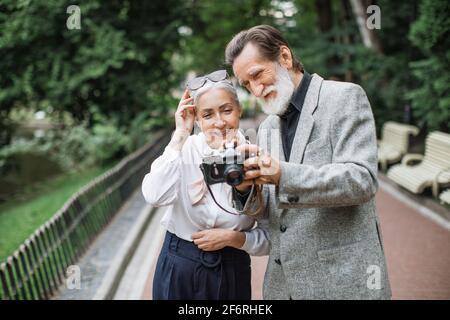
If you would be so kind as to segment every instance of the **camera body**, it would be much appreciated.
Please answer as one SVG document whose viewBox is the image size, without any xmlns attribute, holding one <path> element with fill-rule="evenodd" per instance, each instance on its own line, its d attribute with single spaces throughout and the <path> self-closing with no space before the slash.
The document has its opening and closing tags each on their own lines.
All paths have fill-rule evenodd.
<svg viewBox="0 0 450 320">
<path fill-rule="evenodd" d="M 200 168 L 204 176 L 205 182 L 209 185 L 226 182 L 228 184 L 232 186 L 239 185 L 244 179 L 244 167 L 243 163 L 246 158 L 244 154 L 242 154 L 236 150 L 236 143 L 232 142 L 227 142 L 224 149 L 210 156 L 203 158 Z"/>
</svg>

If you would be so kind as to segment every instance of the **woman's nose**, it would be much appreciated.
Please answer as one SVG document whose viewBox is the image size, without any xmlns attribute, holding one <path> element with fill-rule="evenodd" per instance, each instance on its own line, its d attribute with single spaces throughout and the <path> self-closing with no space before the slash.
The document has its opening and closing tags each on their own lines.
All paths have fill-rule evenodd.
<svg viewBox="0 0 450 320">
<path fill-rule="evenodd" d="M 217 128 L 221 128 L 225 125 L 225 121 L 222 121 L 224 120 L 220 117 L 222 116 L 217 116 L 216 118 L 215 125 Z"/>
</svg>

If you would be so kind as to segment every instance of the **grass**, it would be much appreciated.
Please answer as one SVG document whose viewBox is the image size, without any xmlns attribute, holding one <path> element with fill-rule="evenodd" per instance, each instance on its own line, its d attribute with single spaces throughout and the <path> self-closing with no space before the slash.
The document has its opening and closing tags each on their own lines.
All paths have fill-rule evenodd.
<svg viewBox="0 0 450 320">
<path fill-rule="evenodd" d="M 40 226 L 55 214 L 70 197 L 73 194 L 90 181 L 103 173 L 115 164 L 111 164 L 107 166 L 90 168 L 77 173 L 60 176 L 51 179 L 43 184 L 39 191 L 26 195 L 23 200 L 13 200 L 0 205 L 0 262 L 10 255 Z"/>
</svg>

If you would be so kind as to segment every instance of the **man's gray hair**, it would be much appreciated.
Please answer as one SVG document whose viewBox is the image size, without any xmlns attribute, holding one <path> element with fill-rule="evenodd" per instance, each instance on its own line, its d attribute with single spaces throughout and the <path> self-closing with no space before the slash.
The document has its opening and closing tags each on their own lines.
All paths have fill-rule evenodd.
<svg viewBox="0 0 450 320">
<path fill-rule="evenodd" d="M 268 25 L 259 25 L 246 30 L 242 31 L 235 35 L 228 44 L 225 51 L 225 57 L 226 63 L 232 66 L 235 60 L 241 53 L 247 44 L 250 43 L 254 44 L 258 49 L 261 56 L 271 61 L 278 61 L 281 46 L 285 46 L 289 48 L 292 58 L 294 71 L 304 73 L 304 68 L 302 63 L 295 56 L 287 41 L 283 36 L 280 31 L 273 27 Z"/>
<path fill-rule="evenodd" d="M 205 93 L 212 89 L 222 89 L 228 92 L 233 99 L 236 104 L 241 109 L 241 105 L 238 98 L 236 90 L 233 84 L 230 80 L 227 79 L 216 82 L 213 82 L 209 80 L 207 80 L 205 84 L 200 88 L 197 90 L 191 91 L 191 96 L 193 96 L 194 100 L 194 104 L 197 105 L 197 103 L 200 97 Z"/>
</svg>

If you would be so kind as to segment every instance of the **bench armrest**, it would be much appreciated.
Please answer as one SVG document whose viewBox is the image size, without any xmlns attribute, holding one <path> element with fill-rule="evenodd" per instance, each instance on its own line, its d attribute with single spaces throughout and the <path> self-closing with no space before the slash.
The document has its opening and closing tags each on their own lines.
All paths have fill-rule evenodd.
<svg viewBox="0 0 450 320">
<path fill-rule="evenodd" d="M 422 154 L 406 154 L 402 159 L 402 165 L 409 165 L 409 162 L 414 161 L 422 161 L 424 157 Z"/>
<path fill-rule="evenodd" d="M 450 168 L 446 168 L 441 170 L 440 170 L 436 175 L 433 182 L 432 188 L 433 196 L 437 198 L 438 197 L 439 189 L 439 181 L 438 181 L 440 176 L 444 173 L 450 173 Z"/>
</svg>

